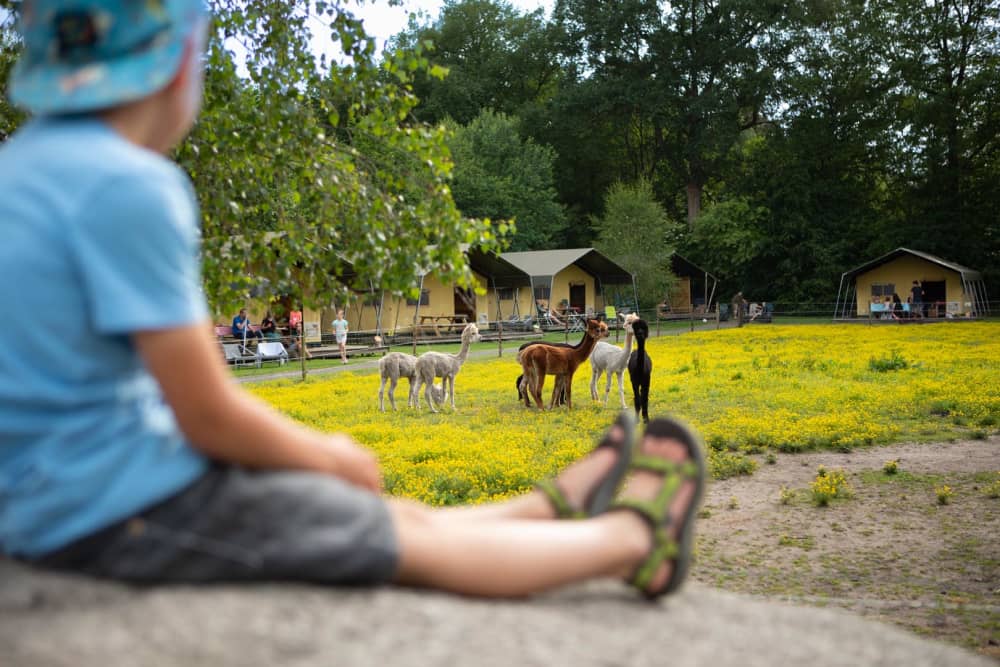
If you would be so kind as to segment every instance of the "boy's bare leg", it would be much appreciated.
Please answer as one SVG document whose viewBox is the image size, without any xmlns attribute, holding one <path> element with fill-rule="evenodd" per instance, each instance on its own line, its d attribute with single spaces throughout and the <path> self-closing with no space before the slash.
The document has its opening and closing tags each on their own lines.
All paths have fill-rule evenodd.
<svg viewBox="0 0 1000 667">
<path fill-rule="evenodd" d="M 442 508 L 435 511 L 455 519 L 478 521 L 500 519 L 553 519 L 556 515 L 555 510 L 548 498 L 540 491 L 536 489 L 530 493 L 501 502 L 488 504 Z M 557 484 L 563 491 L 571 507 L 578 508 L 583 507 L 588 494 L 613 467 L 619 455 L 613 448 L 600 447 L 564 469 L 557 477 Z M 620 426 L 612 425 L 605 437 L 618 441 L 625 436 Z"/>
<path fill-rule="evenodd" d="M 400 559 L 397 581 L 403 584 L 436 588 L 466 594 L 499 597 L 523 596 L 568 584 L 602 576 L 628 577 L 652 547 L 650 528 L 638 515 L 629 511 L 611 512 L 589 520 L 561 521 L 484 517 L 482 521 L 471 521 L 455 512 L 438 511 L 413 503 L 389 501 L 399 539 Z M 640 471 L 629 480 L 622 497 L 650 498 L 657 492 L 663 479 L 658 474 Z M 671 504 L 671 516 L 679 517 L 693 498 L 695 488 L 693 482 L 686 482 Z M 660 440 L 655 444 L 666 458 L 682 462 L 686 456 L 686 446 L 674 440 Z M 654 588 L 671 575 L 672 567 L 668 561 L 650 584 Z"/>
</svg>

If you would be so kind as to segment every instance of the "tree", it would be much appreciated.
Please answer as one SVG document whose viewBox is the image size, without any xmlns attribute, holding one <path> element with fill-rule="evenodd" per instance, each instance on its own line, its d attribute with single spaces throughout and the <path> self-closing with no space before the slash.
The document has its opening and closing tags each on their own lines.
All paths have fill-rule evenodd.
<svg viewBox="0 0 1000 667">
<path fill-rule="evenodd" d="M 203 257 L 205 292 L 216 309 L 231 308 L 244 299 L 250 287 L 264 285 L 273 296 L 288 295 L 296 302 L 319 307 L 353 298 L 352 287 L 385 289 L 394 294 L 416 296 L 418 275 L 432 270 L 443 279 L 471 286 L 473 277 L 463 254 L 463 244 L 476 244 L 487 250 L 499 250 L 498 232 L 488 222 L 462 218 L 451 197 L 448 183 L 451 173 L 443 128 L 430 128 L 413 120 L 413 76 L 430 68 L 422 48 L 396 51 L 377 63 L 374 44 L 356 18 L 341 6 L 321 0 L 265 0 L 249 3 L 236 0 L 212 0 L 214 22 L 208 51 L 205 101 L 198 124 L 175 156 L 194 181 L 203 213 Z M 329 40 L 344 54 L 339 63 L 312 56 L 312 25 L 326 25 Z"/>
<path fill-rule="evenodd" d="M 721 171 L 731 147 L 742 132 L 765 121 L 778 104 L 771 94 L 790 48 L 786 26 L 796 19 L 798 3 L 775 0 L 688 0 L 663 4 L 652 0 L 638 0 L 623 5 L 619 11 L 607 12 L 601 0 L 559 0 L 554 11 L 572 49 L 566 55 L 579 61 L 589 77 L 604 84 L 606 99 L 617 102 L 633 163 L 639 166 L 648 179 L 669 178 L 660 190 L 671 192 L 677 178 L 685 191 L 688 224 L 692 227 L 701 210 L 703 190 L 710 179 Z"/>
<path fill-rule="evenodd" d="M 636 276 L 636 285 L 641 308 L 650 308 L 660 303 L 667 294 L 673 280 L 670 270 L 670 257 L 676 245 L 682 226 L 669 218 L 665 210 L 656 200 L 650 182 L 642 179 L 632 184 L 620 182 L 613 184 L 606 194 L 603 216 L 592 218 L 592 225 L 598 236 L 594 246 Z"/>
<path fill-rule="evenodd" d="M 456 204 L 464 215 L 477 218 L 515 219 L 516 231 L 511 240 L 511 250 L 548 249 L 559 245 L 565 225 L 565 212 L 557 200 L 553 182 L 553 167 L 554 155 L 552 149 L 521 139 L 516 118 L 484 110 L 466 127 L 455 127 L 453 137 L 448 141 L 455 163 L 452 191 Z"/>
<path fill-rule="evenodd" d="M 440 78 L 421 73 L 414 77 L 414 92 L 421 101 L 414 114 L 423 121 L 435 123 L 450 118 L 465 126 L 486 109 L 513 115 L 521 115 L 529 108 L 548 98 L 557 84 L 561 71 L 541 9 L 522 15 L 506 0 L 446 0 L 437 19 L 425 25 L 412 21 L 408 29 L 391 40 L 396 46 L 408 48 L 426 44 L 432 45 L 431 58 L 435 64 L 447 68 L 449 76 Z"/>
<path fill-rule="evenodd" d="M 910 0 L 885 4 L 884 12 L 895 34 L 893 72 L 900 78 L 895 102 L 896 134 L 902 149 L 901 175 L 915 187 L 909 188 L 906 209 L 911 245 L 973 266 L 996 267 L 995 259 L 1000 252 L 1000 214 L 996 205 L 1000 191 L 996 183 L 996 166 L 1000 151 L 1000 7 L 995 0 Z"/>
</svg>

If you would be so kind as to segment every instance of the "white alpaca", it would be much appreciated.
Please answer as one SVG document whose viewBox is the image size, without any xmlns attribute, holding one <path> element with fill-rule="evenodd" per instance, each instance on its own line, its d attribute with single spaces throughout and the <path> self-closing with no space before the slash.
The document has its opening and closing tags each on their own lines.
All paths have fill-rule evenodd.
<svg viewBox="0 0 1000 667">
<path fill-rule="evenodd" d="M 414 399 L 415 406 L 419 408 L 419 392 L 422 385 L 426 385 L 425 397 L 432 412 L 438 412 L 432 393 L 433 380 L 439 376 L 442 380 L 442 388 L 450 398 L 452 410 L 455 408 L 455 391 L 454 386 L 455 378 L 468 355 L 471 344 L 482 339 L 475 323 L 470 323 L 464 329 L 461 336 L 462 345 L 458 354 L 449 354 L 433 351 L 425 352 L 417 358 L 416 367 L 416 382 L 412 386 L 411 399 Z M 445 402 L 442 397 L 441 403 Z"/>
<path fill-rule="evenodd" d="M 398 381 L 405 376 L 409 383 L 408 406 L 412 406 L 413 402 L 412 396 L 415 383 L 417 357 L 401 352 L 390 352 L 379 360 L 378 364 L 381 380 L 378 395 L 379 407 L 380 411 L 385 412 L 383 394 L 387 380 L 389 384 L 388 396 L 392 409 L 396 410 L 394 395 Z"/>
<path fill-rule="evenodd" d="M 631 313 L 625 316 L 624 324 L 626 332 L 623 348 L 603 341 L 598 342 L 591 354 L 590 359 L 592 374 L 590 389 L 593 400 L 599 400 L 597 385 L 601 375 L 606 372 L 607 376 L 603 404 L 607 405 L 612 382 L 612 375 L 616 376 L 620 394 L 621 408 L 627 408 L 623 384 L 623 376 L 630 356 L 633 338 L 631 323 L 638 319 L 638 315 Z"/>
<path fill-rule="evenodd" d="M 402 352 L 390 352 L 380 359 L 378 365 L 381 378 L 378 397 L 380 411 L 384 412 L 384 390 L 387 380 L 389 384 L 388 394 L 392 409 L 396 410 L 394 395 L 398 381 L 404 377 L 409 381 L 408 407 L 412 407 L 414 403 L 414 386 L 416 374 L 416 357 Z M 439 403 L 445 399 L 445 394 L 443 386 L 434 384 L 431 390 L 435 401 Z"/>
</svg>

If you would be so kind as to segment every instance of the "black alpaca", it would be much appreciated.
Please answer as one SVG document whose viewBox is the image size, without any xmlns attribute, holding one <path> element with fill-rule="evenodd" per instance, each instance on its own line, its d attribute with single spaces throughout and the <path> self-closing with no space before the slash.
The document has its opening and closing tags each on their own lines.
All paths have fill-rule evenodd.
<svg viewBox="0 0 1000 667">
<path fill-rule="evenodd" d="M 523 373 L 516 378 L 515 385 L 518 395 L 518 400 L 525 402 L 526 407 L 530 407 L 530 398 L 527 391 L 522 387 Z M 540 344 L 544 344 L 559 347 L 571 348 L 577 346 L 564 343 L 548 343 L 544 341 L 531 341 L 520 346 L 518 350 L 519 353 L 529 346 Z M 561 392 L 557 398 L 556 405 L 565 405 L 565 387 L 561 387 Z M 557 377 L 556 382 L 561 382 Z"/>
<path fill-rule="evenodd" d="M 636 349 L 632 351 L 628 363 L 628 371 L 633 390 L 635 409 L 637 418 L 641 414 L 643 422 L 648 423 L 648 403 L 652 362 L 645 350 L 645 342 L 649 333 L 649 328 L 646 321 L 639 319 L 632 322 L 633 335 L 637 344 Z"/>
</svg>

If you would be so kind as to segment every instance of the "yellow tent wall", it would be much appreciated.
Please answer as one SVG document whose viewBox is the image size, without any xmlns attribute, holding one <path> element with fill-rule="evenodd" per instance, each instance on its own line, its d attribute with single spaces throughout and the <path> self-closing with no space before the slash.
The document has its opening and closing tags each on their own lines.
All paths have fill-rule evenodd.
<svg viewBox="0 0 1000 667">
<path fill-rule="evenodd" d="M 892 284 L 901 301 L 905 304 L 914 280 L 933 282 L 944 281 L 946 290 L 946 309 L 956 315 L 963 315 L 971 309 L 971 296 L 964 293 L 960 274 L 943 266 L 912 255 L 904 255 L 856 276 L 857 296 L 857 311 L 859 315 L 869 315 L 872 296 L 872 286 Z M 884 302 L 884 297 L 879 297 L 880 302 Z"/>
</svg>

